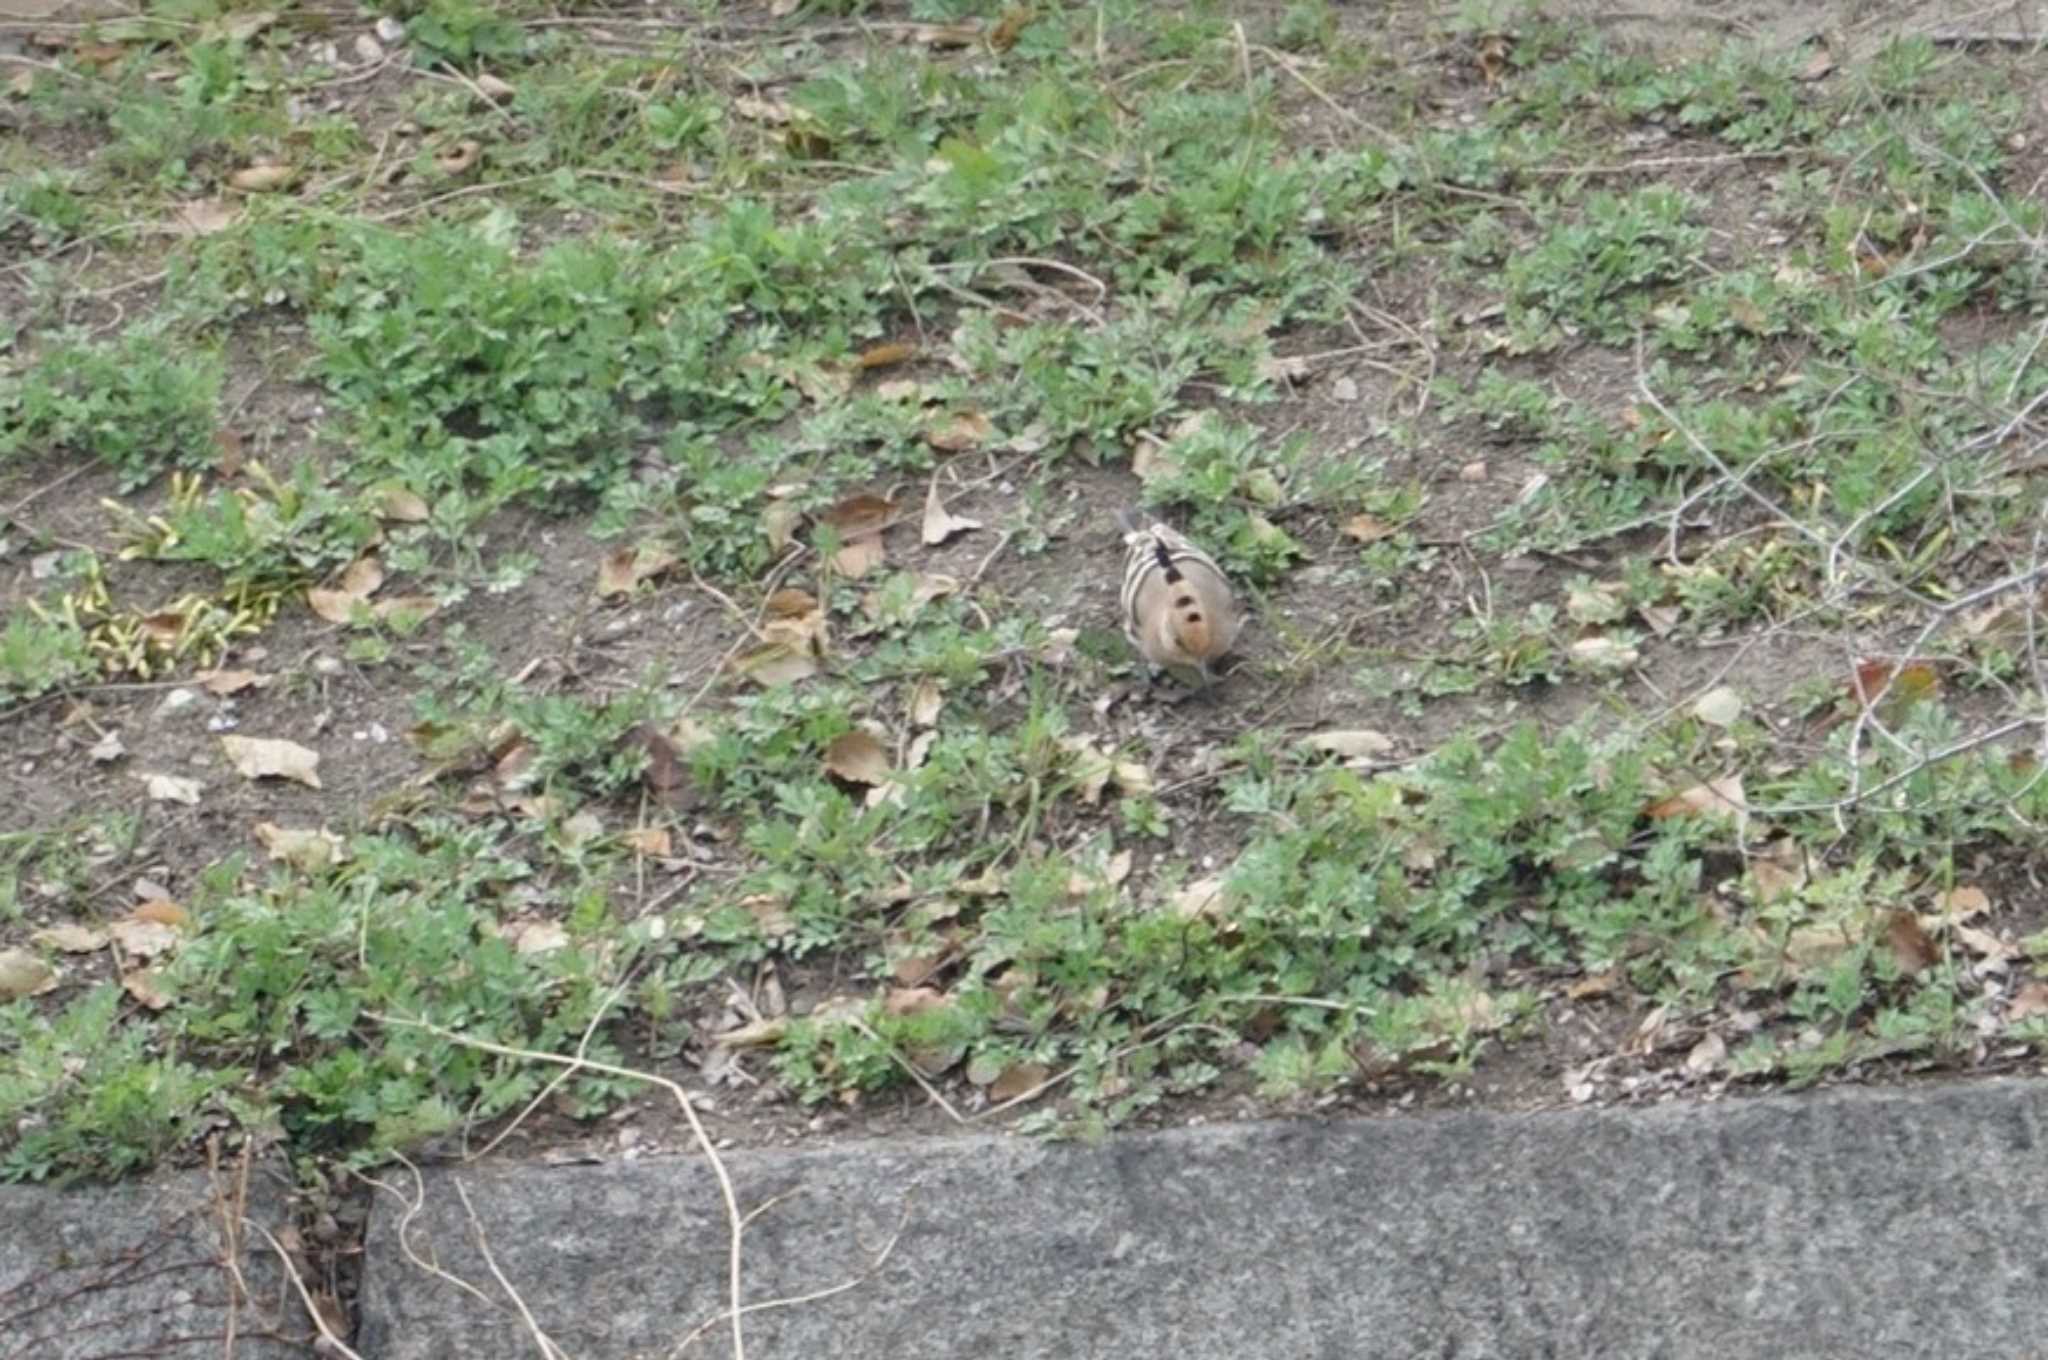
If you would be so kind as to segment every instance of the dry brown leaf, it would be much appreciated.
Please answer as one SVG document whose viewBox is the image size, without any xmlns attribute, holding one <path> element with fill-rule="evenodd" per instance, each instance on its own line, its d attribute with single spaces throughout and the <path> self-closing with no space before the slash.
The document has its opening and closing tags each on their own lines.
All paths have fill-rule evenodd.
<svg viewBox="0 0 2048 1360">
<path fill-rule="evenodd" d="M 215 431 L 214 440 L 219 453 L 215 466 L 216 471 L 223 480 L 231 480 L 241 475 L 245 462 L 245 442 L 241 433 L 230 427 L 223 427 Z"/>
<path fill-rule="evenodd" d="M 2005 941 L 1993 932 L 1969 925 L 1958 925 L 1952 928 L 1955 937 L 1976 955 L 1989 962 L 2005 962 L 2019 957 L 2021 952 L 2018 947 Z"/>
<path fill-rule="evenodd" d="M 172 998 L 161 989 L 162 977 L 155 968 L 139 968 L 123 973 L 120 980 L 122 988 L 136 1001 L 149 1010 L 162 1010 L 170 1004 Z"/>
<path fill-rule="evenodd" d="M 145 616 L 138 621 L 139 628 L 155 646 L 168 650 L 174 649 L 190 625 L 191 620 L 185 613 L 174 611 L 162 611 Z"/>
<path fill-rule="evenodd" d="M 828 744 L 823 761 L 826 771 L 848 782 L 870 785 L 881 785 L 890 780 L 892 773 L 887 750 L 875 736 L 861 729 L 855 729 L 837 736 Z"/>
<path fill-rule="evenodd" d="M 621 841 L 636 854 L 656 858 L 668 858 L 672 853 L 672 843 L 670 831 L 664 827 L 641 827 L 622 834 Z"/>
<path fill-rule="evenodd" d="M 1645 605 L 1638 608 L 1638 615 L 1654 634 L 1660 637 L 1668 636 L 1683 619 L 1683 611 L 1676 606 Z"/>
<path fill-rule="evenodd" d="M 917 1014 L 943 1008 L 950 1004 L 939 989 L 926 986 L 890 988 L 884 998 L 883 1007 L 885 1014 L 893 1017 Z"/>
<path fill-rule="evenodd" d="M 35 932 L 31 937 L 31 942 L 41 947 L 68 953 L 85 953 L 94 952 L 107 946 L 108 937 L 104 932 L 73 923 L 66 923 Z"/>
<path fill-rule="evenodd" d="M 602 599 L 629 595 L 643 582 L 671 568 L 678 560 L 674 553 L 649 544 L 636 547 L 622 548 L 606 555 L 600 562 L 597 592 Z"/>
<path fill-rule="evenodd" d="M 560 800 L 542 795 L 517 795 L 506 797 L 503 801 L 504 808 L 530 820 L 543 822 L 551 820 L 560 813 L 562 805 Z M 485 811 L 491 810 L 486 804 Z"/>
<path fill-rule="evenodd" d="M 1076 789 L 1083 803 L 1093 805 L 1097 803 L 1115 771 L 1115 761 L 1090 739 L 1083 737 L 1067 737 L 1059 739 L 1059 745 L 1072 759 Z"/>
<path fill-rule="evenodd" d="M 922 402 L 930 397 L 924 384 L 908 377 L 881 381 L 873 389 L 876 396 L 884 400 L 896 402 Z"/>
<path fill-rule="evenodd" d="M 1746 798 L 1741 774 L 1737 774 L 1697 785 L 1645 808 L 1645 815 L 1659 820 L 1677 816 L 1693 815 L 1719 817 L 1738 817 L 1746 815 Z"/>
<path fill-rule="evenodd" d="M 729 1048 L 760 1047 L 778 1043 L 787 1033 L 790 1022 L 788 1017 L 761 1017 L 715 1036 L 713 1042 L 720 1046 Z"/>
<path fill-rule="evenodd" d="M 1809 879 L 1805 851 L 1792 837 L 1781 836 L 1766 844 L 1762 851 L 1751 857 L 1750 868 L 1760 904 L 1768 905 L 1804 887 Z"/>
<path fill-rule="evenodd" d="M 347 860 L 346 844 L 341 837 L 323 829 L 288 829 L 266 821 L 254 826 L 254 833 L 273 860 L 284 861 L 304 872 L 310 873 Z"/>
<path fill-rule="evenodd" d="M 1606 672 L 1626 669 L 1635 665 L 1640 659 L 1639 649 L 1626 642 L 1603 636 L 1592 636 L 1575 640 L 1567 646 L 1567 654 L 1574 663 L 1592 670 Z"/>
<path fill-rule="evenodd" d="M 375 593 L 381 586 L 385 578 L 381 563 L 376 557 L 367 555 L 352 562 L 343 572 L 337 587 L 343 592 L 361 597 L 367 597 Z"/>
<path fill-rule="evenodd" d="M 772 549 L 777 553 L 785 552 L 794 542 L 796 531 L 802 520 L 802 513 L 796 506 L 785 501 L 772 501 L 762 512 L 762 525 L 764 534 Z"/>
<path fill-rule="evenodd" d="M 492 100 L 502 100 L 514 97 L 516 93 L 515 87 L 508 82 L 493 74 L 486 72 L 478 75 L 474 81 L 476 87 Z"/>
<path fill-rule="evenodd" d="M 181 907 L 159 893 L 147 897 L 136 905 L 129 914 L 132 919 L 181 928 L 189 919 L 189 914 Z"/>
<path fill-rule="evenodd" d="M 940 499 L 936 479 L 929 488 L 922 524 L 922 541 L 927 546 L 941 545 L 957 534 L 967 532 L 984 527 L 981 521 L 951 514 Z"/>
<path fill-rule="evenodd" d="M 1849 930 L 1839 926 L 1803 926 L 1790 931 L 1784 946 L 1784 958 L 1801 972 L 1809 972 L 1831 964 L 1854 946 L 1856 942 Z"/>
<path fill-rule="evenodd" d="M 1937 895 L 1934 902 L 1936 919 L 1945 924 L 1957 924 L 1969 921 L 1989 910 L 1990 902 L 1983 888 L 1967 885 Z"/>
<path fill-rule="evenodd" d="M 1816 82 L 1822 80 L 1836 69 L 1836 60 L 1826 47 L 1818 47 L 1802 69 L 1792 77 L 1801 82 Z"/>
<path fill-rule="evenodd" d="M 30 951 L 18 948 L 0 949 L 0 1001 L 11 1001 L 48 992 L 56 988 L 58 979 L 56 971 Z"/>
<path fill-rule="evenodd" d="M 917 346 L 907 342 L 889 342 L 875 345 L 860 352 L 855 359 L 855 366 L 863 370 L 870 370 L 896 365 L 908 361 L 917 355 Z"/>
<path fill-rule="evenodd" d="M 401 616 L 417 621 L 430 617 L 440 608 L 439 602 L 431 596 L 414 594 L 386 597 L 373 603 L 370 611 L 375 620 L 386 621 Z"/>
<path fill-rule="evenodd" d="M 182 234 L 193 236 L 204 236 L 214 234 L 235 225 L 241 218 L 241 208 L 228 200 L 216 197 L 189 201 L 179 205 L 174 218 L 175 229 Z"/>
<path fill-rule="evenodd" d="M 451 177 L 463 174 L 474 166 L 480 157 L 482 149 L 480 142 L 473 139 L 463 139 L 435 157 L 436 166 L 443 174 Z"/>
<path fill-rule="evenodd" d="M 1902 664 L 1882 659 L 1867 659 L 1856 663 L 1849 685 L 1851 698 L 1866 706 L 1881 703 L 1888 713 L 1894 713 L 1939 695 L 1941 688 L 1940 673 L 1935 663 L 1927 660 L 1910 660 Z"/>
<path fill-rule="evenodd" d="M 316 770 L 320 757 L 317 752 L 289 740 L 256 738 L 228 735 L 221 738 L 223 748 L 230 762 L 239 774 L 248 779 L 282 778 L 316 789 L 322 787 Z"/>
<path fill-rule="evenodd" d="M 969 408 L 935 422 L 926 432 L 926 441 L 933 448 L 943 452 L 963 452 L 980 447 L 993 435 L 994 427 L 989 417 L 977 409 Z"/>
<path fill-rule="evenodd" d="M 642 773 L 642 779 L 648 788 L 658 794 L 668 794 L 688 783 L 688 773 L 682 763 L 680 751 L 671 737 L 657 730 L 650 724 L 642 722 L 627 733 L 627 741 L 640 746 L 648 755 L 648 763 Z"/>
<path fill-rule="evenodd" d="M 1035 17 L 1035 11 L 1029 6 L 1020 5 L 1006 9 L 988 36 L 988 46 L 993 52 L 1001 53 L 1010 49 Z"/>
<path fill-rule="evenodd" d="M 991 1101 L 1001 1103 L 1019 1099 L 1035 1091 L 1047 1081 L 1051 1070 L 1043 1064 L 1025 1062 L 1008 1066 L 986 1087 Z"/>
<path fill-rule="evenodd" d="M 400 486 L 385 486 L 377 489 L 373 494 L 376 515 L 381 519 L 402 523 L 422 523 L 430 518 L 430 508 L 419 494 Z"/>
<path fill-rule="evenodd" d="M 1152 436 L 1141 433 L 1136 440 L 1131 459 L 1131 470 L 1143 483 L 1172 478 L 1180 472 L 1179 460 L 1173 455 L 1171 445 Z"/>
<path fill-rule="evenodd" d="M 313 587 L 307 591 L 308 604 L 316 615 L 331 623 L 346 625 L 351 622 L 359 605 L 365 607 L 369 599 L 382 585 L 384 578 L 381 563 L 373 556 L 365 556 L 350 564 L 333 587 Z"/>
<path fill-rule="evenodd" d="M 883 564 L 886 558 L 881 535 L 897 508 L 894 502 L 869 494 L 859 494 L 845 499 L 820 516 L 821 521 L 833 528 L 842 545 L 833 557 L 833 568 L 850 579 L 858 579 Z"/>
<path fill-rule="evenodd" d="M 958 592 L 960 584 L 956 577 L 943 573 L 916 573 L 913 579 L 912 604 L 919 608 L 935 599 Z"/>
<path fill-rule="evenodd" d="M 832 565 L 837 572 L 849 579 L 860 579 L 886 563 L 886 553 L 883 541 L 879 536 L 863 536 L 846 542 L 833 556 Z"/>
<path fill-rule="evenodd" d="M 220 697 L 231 696 L 246 689 L 267 687 L 274 678 L 270 675 L 244 670 L 207 670 L 198 673 L 193 679 L 211 694 Z"/>
<path fill-rule="evenodd" d="M 1362 512 L 1349 518 L 1341 527 L 1345 535 L 1361 543 L 1369 544 L 1392 535 L 1396 531 L 1395 526 L 1371 514 Z"/>
<path fill-rule="evenodd" d="M 289 186 L 296 177 L 296 171 L 290 166 L 273 162 L 259 162 L 234 172 L 228 178 L 229 187 L 248 193 L 272 192 Z"/>
<path fill-rule="evenodd" d="M 1566 591 L 1566 613 L 1573 621 L 1586 625 L 1603 625 L 1616 622 L 1626 614 L 1627 606 L 1623 596 L 1626 586 L 1617 582 L 1591 582 L 1567 586 Z"/>
<path fill-rule="evenodd" d="M 1175 893 L 1169 904 L 1172 913 L 1183 919 L 1222 919 L 1228 903 L 1224 879 L 1220 876 L 1211 876 L 1195 880 L 1185 885 Z"/>
<path fill-rule="evenodd" d="M 948 961 L 950 951 L 942 950 L 934 952 L 902 956 L 892 965 L 890 975 L 899 985 L 910 987 L 919 985 L 935 975 Z"/>
<path fill-rule="evenodd" d="M 137 957 L 150 958 L 170 950 L 178 942 L 178 933 L 175 927 L 167 924 L 130 915 L 110 923 L 107 928 L 108 937 L 122 950 Z"/>
<path fill-rule="evenodd" d="M 960 48 L 972 46 L 982 38 L 982 29 L 978 23 L 967 22 L 948 24 L 916 24 L 900 31 L 905 41 L 917 43 L 937 49 Z"/>
<path fill-rule="evenodd" d="M 819 666 L 808 646 L 801 648 L 778 642 L 754 649 L 735 658 L 731 665 L 734 671 L 766 687 L 792 684 L 818 674 Z"/>
<path fill-rule="evenodd" d="M 145 772 L 138 772 L 135 777 L 144 782 L 147 795 L 152 801 L 166 801 L 197 806 L 203 786 L 196 778 Z"/>
<path fill-rule="evenodd" d="M 2048 1014 L 2048 981 L 2033 979 L 2024 984 L 2014 996 L 2007 1010 L 2006 1019 L 2009 1024 Z"/>
<path fill-rule="evenodd" d="M 1300 744 L 1309 750 L 1336 755 L 1347 760 L 1361 759 L 1367 760 L 1386 755 L 1394 749 L 1394 741 L 1383 733 L 1369 729 L 1339 729 L 1313 734 L 1302 739 Z"/>
<path fill-rule="evenodd" d="M 544 919 L 507 923 L 500 933 L 514 944 L 515 952 L 523 957 L 550 952 L 567 947 L 569 940 L 566 930 L 559 922 Z"/>
<path fill-rule="evenodd" d="M 1120 793 L 1129 797 L 1141 797 L 1151 795 L 1155 789 L 1155 782 L 1151 770 L 1141 762 L 1133 760 L 1114 760 L 1110 777 Z"/>
<path fill-rule="evenodd" d="M 763 611 L 773 620 L 800 620 L 809 618 L 821 612 L 818 599 L 808 592 L 799 588 L 783 587 L 772 592 L 763 600 Z"/>
<path fill-rule="evenodd" d="M 791 122 L 795 112 L 786 102 L 749 95 L 739 95 L 732 101 L 732 108 L 737 115 L 748 120 L 774 126 L 784 126 Z"/>
<path fill-rule="evenodd" d="M 763 622 L 758 632 L 764 643 L 783 645 L 807 654 L 823 655 L 825 649 L 827 619 L 817 600 L 806 592 L 793 588 L 783 588 L 772 593 L 763 604 Z"/>
<path fill-rule="evenodd" d="M 1599 973 L 1580 978 L 1567 987 L 1566 994 L 1571 1000 L 1587 1000 L 1611 995 L 1621 980 L 1619 969 L 1609 969 Z"/>
<path fill-rule="evenodd" d="M 943 705 L 943 691 L 935 678 L 927 676 L 919 680 L 910 692 L 907 704 L 909 718 L 914 726 L 929 727 L 935 724 Z"/>
<path fill-rule="evenodd" d="M 1890 912 L 1886 924 L 1886 937 L 1902 976 L 1912 977 L 1936 963 L 1940 956 L 1939 950 L 1922 926 L 1918 917 L 1911 911 L 1902 909 Z"/>
<path fill-rule="evenodd" d="M 752 894 L 741 899 L 738 905 L 752 916 L 760 930 L 769 937 L 781 937 L 793 933 L 796 925 L 785 900 L 772 894 Z"/>
</svg>

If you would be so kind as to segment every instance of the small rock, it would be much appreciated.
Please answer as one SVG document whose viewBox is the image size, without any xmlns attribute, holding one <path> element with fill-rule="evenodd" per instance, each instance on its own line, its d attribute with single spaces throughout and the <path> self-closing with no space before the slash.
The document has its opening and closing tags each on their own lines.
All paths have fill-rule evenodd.
<svg viewBox="0 0 2048 1360">
<path fill-rule="evenodd" d="M 158 718 L 166 718 L 188 709 L 199 700 L 200 696 L 196 690 L 181 687 L 173 689 L 166 694 L 156 707 L 155 714 Z"/>
<path fill-rule="evenodd" d="M 386 55 L 384 47 L 375 36 L 365 33 L 357 36 L 354 42 L 354 51 L 359 61 L 365 64 L 371 64 L 383 61 Z M 396 26 L 396 21 L 386 16 L 385 22 L 389 22 Z M 380 22 L 379 29 L 384 25 Z"/>
<path fill-rule="evenodd" d="M 386 45 L 396 45 L 405 41 L 405 25 L 394 17 L 387 15 L 379 18 L 374 27 L 375 37 Z"/>
<path fill-rule="evenodd" d="M 325 655 L 314 657 L 310 667 L 317 674 L 328 676 L 340 674 L 344 668 L 343 663 L 339 658 Z"/>
</svg>

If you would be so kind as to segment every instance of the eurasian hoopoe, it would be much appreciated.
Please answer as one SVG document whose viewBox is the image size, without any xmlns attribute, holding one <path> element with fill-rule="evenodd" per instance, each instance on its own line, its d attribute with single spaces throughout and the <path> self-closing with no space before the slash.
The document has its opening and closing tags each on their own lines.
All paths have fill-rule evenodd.
<svg viewBox="0 0 2048 1360">
<path fill-rule="evenodd" d="M 1118 514 L 1127 550 L 1120 601 L 1126 635 L 1151 667 L 1188 667 L 1199 671 L 1205 683 L 1212 677 L 1211 664 L 1227 652 L 1241 627 L 1241 616 L 1227 580 L 1211 557 L 1174 530 L 1157 523 L 1142 528 L 1128 511 Z"/>
</svg>

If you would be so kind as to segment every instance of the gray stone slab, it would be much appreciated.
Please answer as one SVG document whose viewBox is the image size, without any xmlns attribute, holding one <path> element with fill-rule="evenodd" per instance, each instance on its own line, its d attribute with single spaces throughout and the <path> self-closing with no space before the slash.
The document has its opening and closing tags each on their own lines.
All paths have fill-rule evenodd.
<svg viewBox="0 0 2048 1360">
<path fill-rule="evenodd" d="M 2048 1083 L 2010 1082 L 1529 1115 L 1465 1114 L 1243 1125 L 1116 1137 L 1092 1147 L 994 1138 L 934 1139 L 728 1155 L 745 1210 L 770 1201 L 745 1237 L 746 1298 L 753 1303 L 855 1280 L 900 1225 L 893 1256 L 853 1290 L 745 1317 L 752 1360 L 1207 1357 L 1712 1357 L 2024 1356 L 2041 1354 L 2048 1315 Z M 664 1356 L 724 1303 L 726 1234 L 711 1175 L 695 1159 L 600 1166 L 432 1171 L 406 1236 L 414 1256 L 473 1283 L 488 1304 L 405 1258 L 398 1214 L 380 1205 L 371 1222 L 359 1347 L 366 1360 L 537 1353 L 478 1251 L 476 1230 L 541 1327 L 577 1360 Z M 688 1354 L 728 1355 L 729 1339 L 715 1327 Z"/>
<path fill-rule="evenodd" d="M 0 20 L 43 20 L 80 22 L 93 19 L 114 17 L 139 13 L 139 7 L 121 0 L 0 0 Z"/>
<path fill-rule="evenodd" d="M 114 1357 L 180 1358 L 233 1356 L 234 1360 L 279 1360 L 311 1353 L 291 1339 L 311 1335 L 301 1307 L 284 1294 L 287 1285 L 273 1251 L 257 1232 L 244 1230 L 235 1264 L 247 1291 L 236 1297 L 217 1193 L 204 1173 L 68 1191 L 36 1186 L 0 1186 L 0 1360 L 110 1360 Z M 252 1174 L 243 1213 L 278 1234 L 287 1224 L 283 1185 L 271 1174 Z"/>
</svg>

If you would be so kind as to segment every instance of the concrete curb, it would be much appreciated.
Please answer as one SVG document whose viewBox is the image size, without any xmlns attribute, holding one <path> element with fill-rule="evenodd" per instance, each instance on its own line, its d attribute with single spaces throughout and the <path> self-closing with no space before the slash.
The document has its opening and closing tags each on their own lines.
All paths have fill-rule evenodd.
<svg viewBox="0 0 2048 1360">
<path fill-rule="evenodd" d="M 847 1144 L 729 1156 L 743 1210 L 769 1203 L 745 1236 L 745 1289 L 750 1304 L 862 1280 L 843 1294 L 746 1317 L 749 1357 L 944 1358 L 1423 1356 L 1727 1357 L 2024 1356 L 2048 1353 L 2048 1169 L 2041 1152 L 2048 1083 L 2012 1081 L 1534 1115 L 1466 1114 L 1229 1126 L 1116 1137 L 1091 1147 L 986 1137 Z M 407 1261 L 398 1214 L 381 1205 L 371 1221 L 359 1348 L 366 1360 L 533 1353 L 535 1345 L 477 1250 L 475 1227 L 543 1330 L 577 1360 L 664 1356 L 725 1303 L 726 1233 L 712 1175 L 696 1159 L 595 1166 L 433 1170 L 406 1235 L 412 1254 L 474 1284 L 490 1305 Z M 713 1325 L 687 1353 L 728 1355 L 726 1330 Z M 878 1249 L 901 1229 L 886 1265 L 863 1280 Z M 454 1189 L 459 1179 L 476 1211 L 474 1226 Z"/>
</svg>

